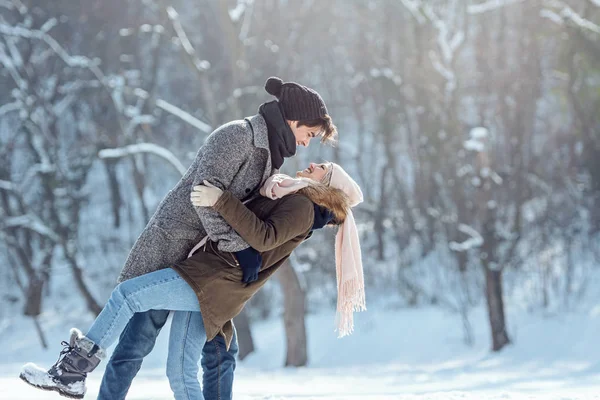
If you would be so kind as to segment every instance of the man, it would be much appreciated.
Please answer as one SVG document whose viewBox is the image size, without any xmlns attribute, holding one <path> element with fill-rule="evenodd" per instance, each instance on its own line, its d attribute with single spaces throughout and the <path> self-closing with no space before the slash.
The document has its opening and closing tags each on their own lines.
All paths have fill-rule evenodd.
<svg viewBox="0 0 600 400">
<path fill-rule="evenodd" d="M 223 251 L 234 252 L 243 271 L 243 283 L 255 281 L 261 264 L 260 254 L 249 246 L 224 220 L 218 213 L 209 208 L 192 206 L 190 199 L 191 188 L 206 180 L 223 190 L 228 190 L 240 199 L 246 200 L 255 197 L 264 181 L 281 167 L 285 158 L 294 156 L 298 145 L 308 146 L 312 138 L 320 136 L 323 143 L 333 140 L 337 133 L 321 97 L 316 91 L 292 82 L 284 83 L 278 78 L 269 78 L 264 88 L 278 100 L 263 104 L 255 116 L 223 125 L 215 130 L 200 149 L 188 171 L 163 200 L 134 245 L 119 278 L 119 282 L 173 265 L 185 259 L 192 248 L 206 235 Z M 153 348 L 159 332 L 165 323 L 170 311 L 153 310 L 135 314 L 123 332 L 110 360 L 107 364 L 98 399 L 103 400 L 124 399 L 133 379 L 139 370 L 143 359 Z M 203 374 L 203 395 L 206 400 L 232 398 L 233 373 L 238 349 L 235 334 L 228 350 L 221 335 L 203 345 L 201 351 Z M 191 346 L 188 352 L 194 353 L 200 346 Z M 172 381 L 171 387 L 176 390 Z"/>
</svg>

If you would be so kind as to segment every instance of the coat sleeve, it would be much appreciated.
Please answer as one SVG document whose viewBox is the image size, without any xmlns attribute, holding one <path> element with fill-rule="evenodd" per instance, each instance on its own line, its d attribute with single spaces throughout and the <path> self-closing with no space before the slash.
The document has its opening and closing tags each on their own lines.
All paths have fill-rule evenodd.
<svg viewBox="0 0 600 400">
<path fill-rule="evenodd" d="M 251 247 L 260 252 L 269 251 L 304 233 L 308 233 L 314 223 L 314 207 L 312 202 L 306 197 L 299 195 L 291 195 L 277 201 L 281 202 L 266 219 L 261 220 L 239 200 L 233 196 L 230 192 L 226 191 L 221 196 L 213 208 L 220 213 L 223 217 Z"/>
<path fill-rule="evenodd" d="M 193 186 L 201 184 L 206 180 L 222 190 L 227 190 L 244 162 L 249 158 L 254 147 L 252 136 L 235 125 L 224 125 L 211 134 L 204 145 L 199 165 L 194 174 Z M 211 240 L 218 243 L 219 250 L 227 252 L 236 252 L 250 247 L 248 243 L 238 235 L 235 231 L 223 218 L 220 214 L 210 207 L 194 207 L 208 236 Z"/>
</svg>

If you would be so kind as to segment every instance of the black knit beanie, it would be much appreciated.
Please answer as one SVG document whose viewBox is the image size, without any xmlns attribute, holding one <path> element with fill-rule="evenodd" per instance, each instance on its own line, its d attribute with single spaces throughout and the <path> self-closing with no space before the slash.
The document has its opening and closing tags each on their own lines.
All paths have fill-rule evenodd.
<svg viewBox="0 0 600 400">
<path fill-rule="evenodd" d="M 278 99 L 285 119 L 295 121 L 305 121 L 314 120 L 323 117 L 328 114 L 326 106 L 320 95 L 315 91 L 302 85 L 292 82 L 288 82 L 284 83 L 280 78 L 274 77 L 269 77 L 265 84 L 265 90 Z"/>
</svg>

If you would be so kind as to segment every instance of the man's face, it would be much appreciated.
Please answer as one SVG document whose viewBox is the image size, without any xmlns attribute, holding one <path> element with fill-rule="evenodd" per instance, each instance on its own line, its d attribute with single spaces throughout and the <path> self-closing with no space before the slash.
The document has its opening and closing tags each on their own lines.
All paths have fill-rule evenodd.
<svg viewBox="0 0 600 400">
<path fill-rule="evenodd" d="M 305 125 L 301 126 L 298 126 L 298 121 L 287 121 L 291 129 L 294 134 L 297 146 L 303 146 L 308 147 L 311 139 L 321 135 L 320 127 L 309 127 Z"/>
<path fill-rule="evenodd" d="M 304 170 L 296 172 L 296 177 L 302 177 L 311 179 L 316 181 L 321 182 L 327 173 L 330 164 L 324 163 L 318 164 L 314 163 L 310 163 L 309 167 Z"/>
</svg>

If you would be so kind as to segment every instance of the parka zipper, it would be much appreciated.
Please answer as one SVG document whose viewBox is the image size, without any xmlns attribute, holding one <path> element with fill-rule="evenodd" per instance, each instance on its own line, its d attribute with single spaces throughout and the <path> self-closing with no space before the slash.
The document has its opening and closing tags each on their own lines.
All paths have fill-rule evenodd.
<svg viewBox="0 0 600 400">
<path fill-rule="evenodd" d="M 227 260 L 223 257 L 220 254 L 219 250 L 217 248 L 216 251 L 213 247 L 213 242 L 211 241 L 207 241 L 210 242 L 210 246 L 214 253 L 216 255 L 230 266 L 233 267 L 237 267 L 239 268 L 240 266 L 238 261 L 234 254 L 230 253 L 234 263 L 236 264 L 231 264 L 231 262 Z"/>
</svg>

